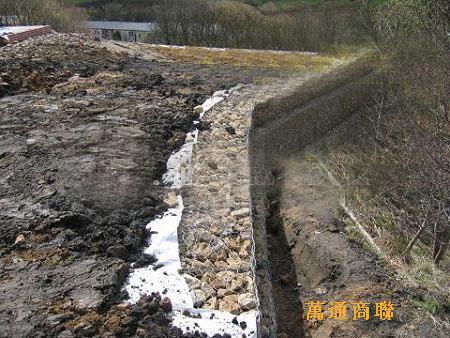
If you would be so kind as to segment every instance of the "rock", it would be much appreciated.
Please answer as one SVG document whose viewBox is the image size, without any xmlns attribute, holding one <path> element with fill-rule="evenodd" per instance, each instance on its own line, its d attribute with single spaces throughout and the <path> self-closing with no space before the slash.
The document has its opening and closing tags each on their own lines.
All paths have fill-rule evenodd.
<svg viewBox="0 0 450 338">
<path fill-rule="evenodd" d="M 138 260 L 134 263 L 133 268 L 140 268 L 148 266 L 157 262 L 157 258 L 153 255 L 144 253 L 137 259 Z"/>
<path fill-rule="evenodd" d="M 114 246 L 110 246 L 107 250 L 107 253 L 111 256 L 123 259 L 127 259 L 129 255 L 128 249 L 125 246 L 121 245 L 112 245 Z"/>
<path fill-rule="evenodd" d="M 212 310 L 218 310 L 219 304 L 217 297 L 211 297 L 206 303 L 204 307 L 204 308 Z"/>
<path fill-rule="evenodd" d="M 163 201 L 169 208 L 173 208 L 177 206 L 178 204 L 178 199 L 175 193 L 171 191 L 166 196 Z"/>
<path fill-rule="evenodd" d="M 46 324 L 50 326 L 51 327 L 55 326 L 61 323 L 73 318 L 73 314 L 69 314 L 64 313 L 60 314 L 57 314 L 49 315 L 46 320 Z"/>
<path fill-rule="evenodd" d="M 212 251 L 209 257 L 209 258 L 212 262 L 221 261 L 225 261 L 228 257 L 227 251 L 221 246 L 220 245 L 216 245 L 210 250 Z"/>
<path fill-rule="evenodd" d="M 241 309 L 245 310 L 249 310 L 254 309 L 257 307 L 257 303 L 255 297 L 250 293 L 246 293 L 239 295 L 238 300 L 239 305 Z"/>
<path fill-rule="evenodd" d="M 199 106 L 194 107 L 193 111 L 197 114 L 200 114 L 204 112 L 204 110 L 203 106 L 199 105 Z"/>
<path fill-rule="evenodd" d="M 166 313 L 168 313 L 172 311 L 172 305 L 170 299 L 167 297 L 166 297 L 161 300 L 159 306 L 160 304 L 161 309 Z"/>
<path fill-rule="evenodd" d="M 102 303 L 103 299 L 103 295 L 99 290 L 93 289 L 75 289 L 70 293 L 70 297 L 71 297 L 77 310 L 93 310 L 98 308 Z"/>
<path fill-rule="evenodd" d="M 118 309 L 122 311 L 123 311 L 129 307 L 129 304 L 127 303 L 123 303 L 119 304 L 116 306 L 117 308 Z"/>
<path fill-rule="evenodd" d="M 251 293 L 253 293 L 254 289 L 254 285 L 253 278 L 249 276 L 245 276 L 244 279 L 243 288 Z"/>
<path fill-rule="evenodd" d="M 213 280 L 211 284 L 214 289 L 219 290 L 217 289 L 222 289 L 226 287 L 224 280 L 221 278 L 217 278 Z"/>
<path fill-rule="evenodd" d="M 231 281 L 231 287 L 230 285 L 231 290 L 235 291 L 239 291 L 242 290 L 243 282 L 243 281 L 242 277 L 238 276 L 236 277 L 238 278 Z"/>
<path fill-rule="evenodd" d="M 191 290 L 190 294 L 193 300 L 194 306 L 195 307 L 197 308 L 202 306 L 202 305 L 206 303 L 206 298 L 205 294 L 202 290 L 198 289 L 194 290 Z"/>
<path fill-rule="evenodd" d="M 116 314 L 112 314 L 104 324 L 104 326 L 105 330 L 109 332 L 114 333 L 116 332 L 120 324 L 120 317 L 117 315 Z"/>
<path fill-rule="evenodd" d="M 198 242 L 193 248 L 193 254 L 195 257 L 196 258 L 203 262 L 207 260 L 209 257 L 212 251 L 212 249 L 207 243 L 203 242 Z"/>
<path fill-rule="evenodd" d="M 159 303 L 154 300 L 151 300 L 147 305 L 147 310 L 150 315 L 152 315 L 159 311 Z"/>
<path fill-rule="evenodd" d="M 320 287 L 318 287 L 313 291 L 317 294 L 322 295 L 327 293 L 328 291 L 326 287 L 318 286 Z"/>
<path fill-rule="evenodd" d="M 222 270 L 226 270 L 230 268 L 228 264 L 226 262 L 222 261 L 217 261 L 213 264 L 219 269 Z"/>
<path fill-rule="evenodd" d="M 25 236 L 22 234 L 21 234 L 17 236 L 15 240 L 15 244 L 18 245 L 19 245 L 26 242 Z"/>
<path fill-rule="evenodd" d="M 201 287 L 201 289 L 203 292 L 206 298 L 207 299 L 208 299 L 215 295 L 216 293 L 214 289 L 209 285 L 205 283 L 203 283 Z"/>
<path fill-rule="evenodd" d="M 213 193 L 217 193 L 221 188 L 222 187 L 220 183 L 218 182 L 213 181 L 208 184 L 208 190 Z"/>
<path fill-rule="evenodd" d="M 241 272 L 251 271 L 251 267 L 250 262 L 241 260 L 238 256 L 237 258 L 228 258 L 227 261 L 231 270 Z"/>
<path fill-rule="evenodd" d="M 224 311 L 235 314 L 239 313 L 238 296 L 236 295 L 228 295 L 223 298 L 223 299 L 219 301 L 219 307 L 218 305 L 219 310 Z"/>
<path fill-rule="evenodd" d="M 141 337 L 145 337 L 149 334 L 148 333 L 145 329 L 141 328 L 138 328 L 136 331 L 136 336 Z"/>
<path fill-rule="evenodd" d="M 250 211 L 249 208 L 241 208 L 243 209 L 239 209 L 232 212 L 231 215 L 236 218 L 241 218 L 246 217 L 250 215 Z"/>
<path fill-rule="evenodd" d="M 235 292 L 231 291 L 233 290 L 227 289 L 221 289 L 217 290 L 217 297 L 222 298 L 229 295 L 235 295 Z"/>
<path fill-rule="evenodd" d="M 228 248 L 230 248 L 232 250 L 238 250 L 239 245 L 238 241 L 232 238 L 227 238 L 226 237 L 225 242 Z"/>
<path fill-rule="evenodd" d="M 58 336 L 58 338 L 70 338 L 75 337 L 73 333 L 69 330 L 65 330 L 61 332 Z"/>
<path fill-rule="evenodd" d="M 183 274 L 184 279 L 185 277 L 186 282 L 191 290 L 194 289 L 198 289 L 200 288 L 202 284 L 200 280 L 197 278 L 191 275 L 187 274 Z"/>
<path fill-rule="evenodd" d="M 222 271 L 217 273 L 217 277 L 223 280 L 223 281 L 226 286 L 231 284 L 231 281 L 235 278 L 236 274 L 230 271 Z"/>
<path fill-rule="evenodd" d="M 205 264 L 199 261 L 195 260 L 194 259 L 190 267 L 190 273 L 194 274 L 195 276 L 200 277 L 206 272 L 208 271 L 208 270 Z"/>
<path fill-rule="evenodd" d="M 192 142 L 194 142 L 195 139 L 193 135 L 191 134 L 193 133 L 188 133 L 186 134 L 185 143 Z"/>
<path fill-rule="evenodd" d="M 218 169 L 218 167 L 216 162 L 212 160 L 211 160 L 207 162 L 207 164 L 210 168 L 214 170 Z"/>
<path fill-rule="evenodd" d="M 250 240 L 244 240 L 240 248 L 239 252 L 239 256 L 247 258 L 250 254 L 252 249 L 252 241 Z"/>
<path fill-rule="evenodd" d="M 210 284 L 213 281 L 217 278 L 216 274 L 212 272 L 208 271 L 202 275 L 201 280 L 202 282 Z"/>
</svg>

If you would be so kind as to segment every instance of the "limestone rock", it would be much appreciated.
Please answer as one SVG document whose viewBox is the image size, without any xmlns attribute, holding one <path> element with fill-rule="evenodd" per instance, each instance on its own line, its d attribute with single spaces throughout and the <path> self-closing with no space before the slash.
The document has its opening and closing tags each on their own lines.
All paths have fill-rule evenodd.
<svg viewBox="0 0 450 338">
<path fill-rule="evenodd" d="M 148 332 L 144 329 L 142 328 L 138 328 L 136 331 L 136 336 L 140 337 L 144 337 L 148 336 Z"/>
<path fill-rule="evenodd" d="M 243 257 L 247 257 L 250 255 L 252 248 L 252 244 L 251 240 L 244 240 L 240 248 L 239 252 L 239 256 Z"/>
<path fill-rule="evenodd" d="M 177 206 L 178 205 L 178 201 L 177 197 L 175 193 L 171 191 L 167 195 L 163 200 L 166 205 L 170 208 L 173 208 Z"/>
<path fill-rule="evenodd" d="M 204 283 L 201 286 L 201 290 L 202 290 L 206 298 L 207 300 L 216 294 L 215 290 L 208 284 Z"/>
<path fill-rule="evenodd" d="M 209 284 L 217 278 L 216 274 L 210 271 L 208 271 L 201 276 L 201 281 Z"/>
<path fill-rule="evenodd" d="M 213 280 L 211 284 L 213 288 L 217 290 L 220 289 L 225 288 L 226 286 L 224 280 L 220 278 L 217 278 Z"/>
<path fill-rule="evenodd" d="M 219 306 L 219 303 L 217 297 L 211 297 L 206 303 L 204 307 L 204 308 L 212 310 L 218 310 Z"/>
<path fill-rule="evenodd" d="M 17 236 L 15 240 L 15 244 L 17 245 L 20 244 L 25 243 L 26 240 L 24 235 L 22 234 L 21 234 Z"/>
<path fill-rule="evenodd" d="M 207 243 L 203 242 L 198 242 L 193 248 L 193 253 L 196 258 L 203 262 L 208 259 L 211 254 L 212 250 L 210 246 Z"/>
<path fill-rule="evenodd" d="M 122 311 L 128 308 L 129 306 L 129 304 L 127 303 L 123 303 L 119 304 L 115 307 L 118 307 L 116 308 Z"/>
<path fill-rule="evenodd" d="M 238 296 L 236 295 L 228 295 L 223 298 L 223 299 L 219 301 L 219 310 L 229 312 L 235 314 L 239 313 Z"/>
<path fill-rule="evenodd" d="M 217 245 L 218 246 L 213 247 L 210 255 L 210 259 L 212 262 L 221 261 L 225 261 L 228 257 L 227 251 L 223 248 L 221 246 Z"/>
<path fill-rule="evenodd" d="M 241 291 L 243 288 L 243 284 L 244 282 L 242 278 L 238 274 L 237 278 L 231 281 L 231 287 L 230 285 L 231 290 L 236 291 Z"/>
<path fill-rule="evenodd" d="M 255 297 L 250 293 L 246 293 L 239 295 L 238 300 L 239 305 L 241 309 L 245 310 L 249 310 L 254 309 L 257 307 L 257 303 Z"/>
<path fill-rule="evenodd" d="M 199 289 L 201 286 L 201 281 L 197 278 L 188 274 L 183 274 L 184 279 L 185 277 L 186 282 L 191 290 L 194 289 Z"/>
<path fill-rule="evenodd" d="M 222 298 L 226 296 L 233 295 L 235 295 L 235 292 L 231 291 L 233 290 L 227 289 L 219 289 L 217 292 L 217 297 Z"/>
<path fill-rule="evenodd" d="M 232 212 L 231 215 L 236 218 L 242 218 L 246 217 L 250 215 L 250 211 L 249 208 L 241 208 L 243 209 L 239 209 Z"/>
<path fill-rule="evenodd" d="M 236 274 L 230 271 L 222 271 L 217 273 L 218 278 L 220 278 L 222 279 L 224 284 L 227 285 L 229 285 L 233 279 L 234 279 Z"/>
<path fill-rule="evenodd" d="M 206 301 L 206 297 L 203 291 L 199 289 L 195 289 L 197 290 L 191 290 L 190 295 L 191 293 L 192 300 L 193 298 L 194 307 L 201 307 Z"/>
<path fill-rule="evenodd" d="M 216 261 L 214 264 L 218 269 L 223 270 L 229 269 L 230 267 L 226 262 L 222 261 Z"/>
<path fill-rule="evenodd" d="M 244 279 L 244 281 L 243 285 L 244 289 L 251 293 L 255 292 L 254 291 L 254 285 L 253 278 L 250 276 L 246 276 L 242 279 Z"/>
</svg>

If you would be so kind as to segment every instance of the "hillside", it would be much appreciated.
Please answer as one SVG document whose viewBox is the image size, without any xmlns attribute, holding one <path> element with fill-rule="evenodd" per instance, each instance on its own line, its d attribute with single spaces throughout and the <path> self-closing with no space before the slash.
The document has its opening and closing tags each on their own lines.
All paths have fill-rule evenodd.
<svg viewBox="0 0 450 338">
<path fill-rule="evenodd" d="M 81 7 L 87 9 L 92 19 L 112 20 L 143 21 L 147 21 L 155 19 L 155 11 L 154 7 L 162 4 L 162 0 L 130 0 L 125 2 L 121 0 L 114 0 L 110 1 L 102 0 L 69 0 L 69 2 Z M 333 10 L 337 7 L 344 8 L 353 6 L 352 1 L 343 0 L 337 1 L 309 0 L 237 0 L 235 1 L 253 6 L 259 10 L 266 13 L 294 13 L 308 8 L 312 8 L 319 11 L 324 10 Z"/>
</svg>

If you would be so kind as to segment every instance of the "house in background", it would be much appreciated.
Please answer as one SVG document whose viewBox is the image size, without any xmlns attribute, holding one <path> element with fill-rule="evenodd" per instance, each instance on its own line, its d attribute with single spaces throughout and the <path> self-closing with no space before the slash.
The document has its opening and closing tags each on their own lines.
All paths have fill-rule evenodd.
<svg viewBox="0 0 450 338">
<path fill-rule="evenodd" d="M 86 26 L 90 29 L 92 34 L 96 37 L 111 40 L 131 42 L 151 42 L 155 29 L 155 24 L 151 23 L 125 22 L 113 21 L 90 21 L 86 22 Z"/>
<path fill-rule="evenodd" d="M 20 42 L 30 38 L 44 35 L 53 33 L 50 26 L 40 26 L 0 26 L 0 45 L 12 44 Z"/>
</svg>

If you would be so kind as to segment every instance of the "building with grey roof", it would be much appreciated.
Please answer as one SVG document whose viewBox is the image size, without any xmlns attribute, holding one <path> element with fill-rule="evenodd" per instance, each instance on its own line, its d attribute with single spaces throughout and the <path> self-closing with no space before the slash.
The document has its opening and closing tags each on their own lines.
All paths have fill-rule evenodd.
<svg viewBox="0 0 450 338">
<path fill-rule="evenodd" d="M 90 21 L 86 22 L 86 26 L 90 29 L 92 34 L 96 37 L 111 40 L 134 42 L 151 42 L 152 36 L 155 30 L 156 25 L 153 23 L 131 22 L 109 21 Z"/>
</svg>

